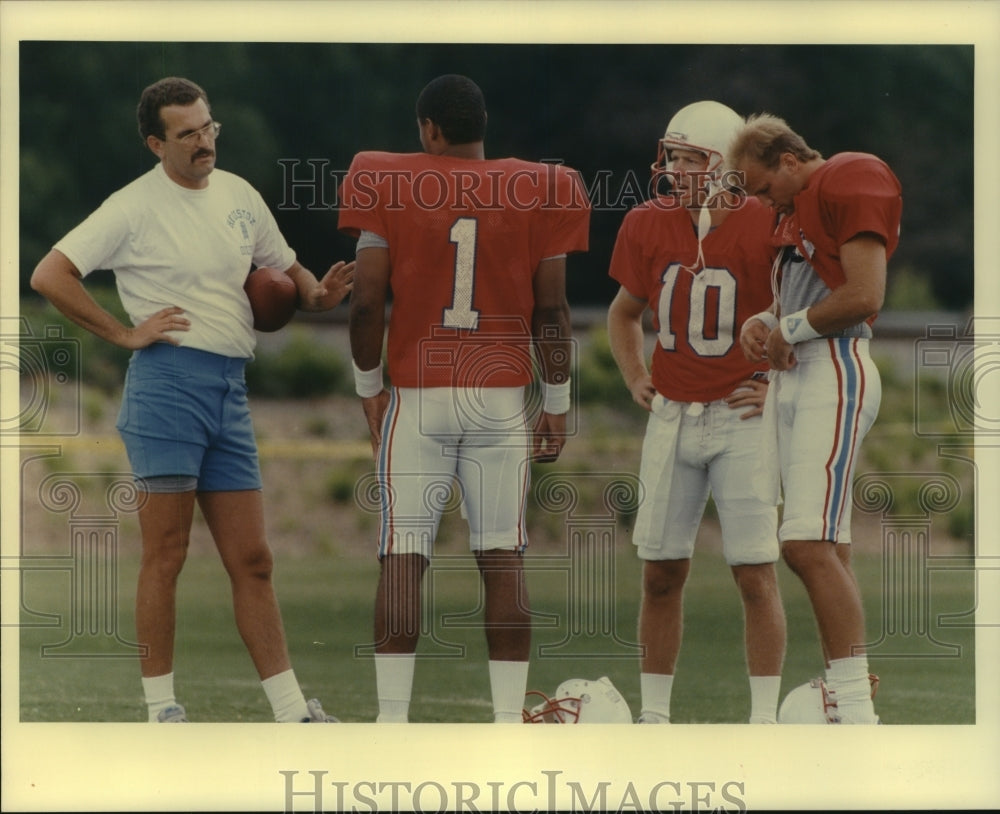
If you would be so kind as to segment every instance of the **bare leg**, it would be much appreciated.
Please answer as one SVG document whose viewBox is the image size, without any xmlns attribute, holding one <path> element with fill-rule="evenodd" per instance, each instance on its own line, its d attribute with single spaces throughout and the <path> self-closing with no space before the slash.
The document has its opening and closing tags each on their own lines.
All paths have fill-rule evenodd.
<svg viewBox="0 0 1000 814">
<path fill-rule="evenodd" d="M 194 504 L 194 491 L 179 493 L 147 493 L 138 512 L 142 539 L 142 555 L 137 585 L 136 606 L 136 632 L 138 640 L 146 649 L 140 660 L 142 677 L 162 676 L 172 672 L 176 619 L 176 593 L 177 581 L 186 559 Z"/>
<path fill-rule="evenodd" d="M 817 622 L 824 655 L 828 661 L 845 658 L 863 653 L 865 637 L 863 606 L 853 572 L 845 563 L 837 549 L 845 547 L 824 541 L 786 541 L 783 546 L 783 556 L 787 564 L 802 581 L 809 596 Z"/>
<path fill-rule="evenodd" d="M 777 676 L 781 674 L 786 643 L 786 622 L 778 588 L 775 568 L 773 563 L 735 566 L 732 570 L 742 598 L 745 617 L 745 641 L 748 670 L 750 676 Z"/>
<path fill-rule="evenodd" d="M 683 591 L 690 568 L 690 559 L 645 561 L 643 567 L 642 595 L 639 614 L 638 635 L 642 650 L 640 659 L 641 707 L 639 723 L 668 723 L 670 719 L 670 701 L 675 670 L 683 634 Z"/>
<path fill-rule="evenodd" d="M 849 544 L 837 544 L 835 548 L 837 556 L 849 574 L 860 599 L 860 588 L 857 582 L 857 579 L 852 567 L 851 562 L 852 546 Z M 825 643 L 821 639 L 821 644 L 823 651 L 824 664 L 829 668 L 830 662 L 830 658 L 827 652 Z"/>
<path fill-rule="evenodd" d="M 523 567 L 523 556 L 512 550 L 491 550 L 477 553 L 476 557 L 484 587 L 485 599 L 484 627 L 489 656 L 489 673 L 495 723 L 521 723 L 525 697 L 531 644 L 531 621 Z"/>
<path fill-rule="evenodd" d="M 672 675 L 675 669 L 683 633 L 683 588 L 690 570 L 690 559 L 645 561 L 643 573 L 643 590 L 639 618 L 639 641 L 642 646 L 641 669 L 643 673 Z"/>
<path fill-rule="evenodd" d="M 291 668 L 283 625 L 271 578 L 273 566 L 272 556 L 265 538 L 262 493 L 258 490 L 203 492 L 198 494 L 198 501 L 231 582 L 236 625 L 261 679 L 266 679 Z"/>
<path fill-rule="evenodd" d="M 375 648 L 377 653 L 391 654 L 414 653 L 417 647 L 421 625 L 421 585 L 423 575 L 428 565 L 428 560 L 420 554 L 389 554 L 382 559 L 380 577 L 377 588 L 375 606 Z"/>
<path fill-rule="evenodd" d="M 484 586 L 485 598 L 485 631 L 490 659 L 498 661 L 528 661 L 530 655 L 531 623 L 523 566 L 523 556 L 513 551 L 503 550 L 492 550 L 475 554 Z"/>
</svg>

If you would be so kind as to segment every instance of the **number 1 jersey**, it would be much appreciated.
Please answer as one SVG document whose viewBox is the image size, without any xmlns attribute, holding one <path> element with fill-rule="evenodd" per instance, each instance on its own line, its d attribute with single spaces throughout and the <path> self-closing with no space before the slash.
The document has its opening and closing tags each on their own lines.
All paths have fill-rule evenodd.
<svg viewBox="0 0 1000 814">
<path fill-rule="evenodd" d="M 710 402 L 728 395 L 739 382 L 768 369 L 767 364 L 755 365 L 746 360 L 739 343 L 739 331 L 745 319 L 769 307 L 773 298 L 769 278 L 776 250 L 770 243 L 776 219 L 773 211 L 755 199 L 745 199 L 705 236 L 702 245 L 704 264 L 698 268 L 698 236 L 689 211 L 672 196 L 662 196 L 635 207 L 626 215 L 617 237 L 609 272 L 632 296 L 648 301 L 658 339 L 653 354 L 651 375 L 655 389 L 669 399 L 685 402 Z"/>
<path fill-rule="evenodd" d="M 587 249 L 590 205 L 577 173 L 563 166 L 511 159 L 467 159 L 418 153 L 361 152 L 355 156 L 342 189 L 338 228 L 352 237 L 369 231 L 386 240 L 390 254 L 392 303 L 388 341 L 388 368 L 393 385 L 401 387 L 508 387 L 529 384 L 533 377 L 531 359 L 534 274 L 541 260 Z"/>
</svg>

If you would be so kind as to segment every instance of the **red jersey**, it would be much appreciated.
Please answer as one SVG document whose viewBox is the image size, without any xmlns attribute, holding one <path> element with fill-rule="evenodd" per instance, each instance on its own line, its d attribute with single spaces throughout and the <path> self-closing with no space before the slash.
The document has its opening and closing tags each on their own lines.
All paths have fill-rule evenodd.
<svg viewBox="0 0 1000 814">
<path fill-rule="evenodd" d="M 365 229 L 387 240 L 391 264 L 390 283 L 393 299 L 388 336 L 388 369 L 393 385 L 405 387 L 520 386 L 531 382 L 533 276 L 542 259 L 588 249 L 590 203 L 577 173 L 563 166 L 511 159 L 476 160 L 417 153 L 362 152 L 355 156 L 344 184 L 338 229 L 356 237 Z"/>
<path fill-rule="evenodd" d="M 882 160 L 870 154 L 845 152 L 831 156 L 810 176 L 807 186 L 795 196 L 793 213 L 781 221 L 775 235 L 777 246 L 794 245 L 831 291 L 843 284 L 845 279 L 839 256 L 840 246 L 861 233 L 874 233 L 885 242 L 887 259 L 892 255 L 898 243 L 901 217 L 901 186 L 897 178 Z"/>
<path fill-rule="evenodd" d="M 652 383 L 658 392 L 670 399 L 685 402 L 708 402 L 727 396 L 739 382 L 769 368 L 766 363 L 755 365 L 747 361 L 739 345 L 739 331 L 745 319 L 769 307 L 773 298 L 769 278 L 776 249 L 770 244 L 775 218 L 773 211 L 752 198 L 745 200 L 703 239 L 704 268 L 689 272 L 698 257 L 698 238 L 689 211 L 668 195 L 635 207 L 626 215 L 617 237 L 609 273 L 633 296 L 648 301 L 658 338 L 652 361 Z"/>
</svg>

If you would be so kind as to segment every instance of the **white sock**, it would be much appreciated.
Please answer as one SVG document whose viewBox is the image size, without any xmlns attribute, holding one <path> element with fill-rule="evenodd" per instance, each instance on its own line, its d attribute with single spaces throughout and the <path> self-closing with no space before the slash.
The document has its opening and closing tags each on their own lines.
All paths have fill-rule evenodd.
<svg viewBox="0 0 1000 814">
<path fill-rule="evenodd" d="M 523 723 L 522 712 L 525 700 L 529 662 L 525 661 L 511 661 L 489 660 L 489 674 L 495 723 Z"/>
<path fill-rule="evenodd" d="M 174 674 L 171 672 L 164 675 L 152 677 L 141 677 L 144 696 L 148 711 L 148 721 L 154 723 L 158 722 L 158 716 L 161 711 L 176 703 L 174 691 Z"/>
<path fill-rule="evenodd" d="M 877 720 L 872 702 L 868 663 L 865 655 L 832 660 L 826 671 L 826 682 L 829 688 L 836 692 L 838 710 L 845 722 L 860 724 L 870 724 Z"/>
<path fill-rule="evenodd" d="M 756 676 L 750 675 L 749 679 L 751 695 L 751 712 L 749 722 L 754 724 L 763 723 L 776 723 L 778 701 L 780 690 L 781 676 Z"/>
<path fill-rule="evenodd" d="M 277 722 L 300 722 L 309 717 L 306 701 L 292 669 L 283 672 L 270 677 L 262 681 L 262 686 L 270 703 Z"/>
<path fill-rule="evenodd" d="M 672 688 L 674 676 L 670 675 L 649 673 L 640 673 L 641 705 L 640 718 L 643 714 L 650 713 L 666 722 L 670 721 L 670 711 Z"/>
<path fill-rule="evenodd" d="M 377 694 L 379 707 L 376 723 L 408 723 L 408 712 L 411 700 L 413 679 L 415 667 L 415 653 L 403 654 L 378 654 L 374 656 L 376 671 Z"/>
</svg>

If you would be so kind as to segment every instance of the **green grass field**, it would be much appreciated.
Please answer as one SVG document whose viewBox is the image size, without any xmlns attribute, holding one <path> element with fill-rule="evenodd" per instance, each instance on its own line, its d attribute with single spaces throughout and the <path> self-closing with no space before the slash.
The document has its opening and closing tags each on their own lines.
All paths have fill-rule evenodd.
<svg viewBox="0 0 1000 814">
<path fill-rule="evenodd" d="M 366 557 L 278 556 L 276 579 L 295 669 L 307 695 L 320 697 L 327 710 L 350 722 L 373 721 L 376 713 L 374 671 L 369 652 L 372 598 L 378 567 Z M 529 589 L 537 619 L 528 687 L 551 694 L 564 679 L 609 676 L 638 715 L 638 667 L 634 639 L 640 569 L 624 531 L 615 543 L 613 562 L 601 566 L 609 576 L 599 599 L 572 598 L 564 553 L 553 549 L 528 553 Z M 137 661 L 125 645 L 103 636 L 104 657 L 77 657 L 63 654 L 71 614 L 67 575 L 51 571 L 24 574 L 20 672 L 21 721 L 144 721 Z M 975 722 L 974 629 L 939 625 L 942 616 L 958 616 L 974 608 L 972 572 L 959 570 L 932 574 L 928 630 L 909 619 L 910 632 L 890 637 L 881 647 L 892 657 L 871 656 L 871 668 L 882 677 L 876 708 L 887 724 L 970 724 Z M 233 623 L 225 574 L 215 556 L 197 553 L 190 558 L 181 579 L 175 672 L 177 693 L 193 719 L 209 722 L 270 721 L 270 710 Z M 412 722 L 488 722 L 491 717 L 485 650 L 480 624 L 478 580 L 469 555 L 446 554 L 427 576 L 433 600 L 427 603 L 426 630 L 416 673 Z M 749 715 L 749 700 L 743 659 L 741 610 L 729 570 L 708 545 L 696 555 L 686 595 L 686 632 L 674 690 L 673 712 L 676 723 L 740 723 Z M 819 648 L 807 599 L 794 577 L 780 564 L 779 570 L 790 631 L 781 695 L 820 672 Z M 858 554 L 855 567 L 864 593 L 872 641 L 884 624 L 879 592 L 883 577 L 881 557 Z M 116 631 L 130 642 L 135 561 L 120 559 Z M 41 607 L 54 616 L 39 617 Z"/>
<path fill-rule="evenodd" d="M 971 724 L 975 722 L 974 468 L 966 437 L 923 437 L 915 433 L 915 386 L 903 346 L 900 360 L 881 361 L 884 393 L 880 418 L 862 448 L 858 478 L 874 477 L 870 509 L 855 512 L 855 565 L 866 608 L 871 667 L 882 679 L 875 708 L 888 724 Z M 117 397 L 88 385 L 74 402 L 53 391 L 46 415 L 55 428 L 81 421 L 79 437 L 56 438 L 57 454 L 29 447 L 21 453 L 20 715 L 23 721 L 141 721 L 145 718 L 132 623 L 139 532 L 134 513 L 112 511 L 115 559 L 113 575 L 65 567 L 72 535 L 92 535 L 108 511 L 109 482 L 127 477 L 128 464 L 114 430 Z M 295 669 L 305 692 L 347 722 L 373 722 L 377 710 L 370 644 L 377 566 L 371 548 L 377 519 L 371 508 L 359 508 L 356 489 L 372 471 L 367 430 L 353 396 L 315 395 L 306 399 L 253 399 L 255 428 L 260 442 L 268 536 L 276 558 L 275 580 Z M 583 344 L 582 389 L 587 392 L 577 433 L 556 465 L 538 467 L 528 517 L 532 542 L 526 560 L 531 604 L 536 615 L 528 687 L 551 695 L 564 679 L 608 676 L 639 713 L 639 672 L 635 634 L 641 572 L 627 530 L 635 511 L 627 496 L 608 501 L 613 480 L 635 478 L 645 418 L 629 401 L 599 331 Z M 411 710 L 413 722 L 488 722 L 491 712 L 477 573 L 465 545 L 466 530 L 453 506 L 443 519 L 434 566 L 427 574 L 425 624 Z M 179 585 L 176 693 L 194 721 L 270 721 L 270 710 L 233 622 L 227 579 L 197 513 L 190 556 Z M 686 593 L 685 637 L 674 687 L 672 714 L 677 723 L 738 723 L 749 717 L 740 603 L 729 571 L 719 555 L 718 530 L 710 504 Z M 789 635 L 781 695 L 821 673 L 822 663 L 812 613 L 802 587 L 782 563 L 779 571 Z M 946 421 L 948 396 L 937 380 L 920 381 L 922 420 Z M 538 496 L 547 473 L 562 475 L 578 499 L 572 508 L 560 507 L 556 488 L 545 503 Z M 566 528 L 582 522 L 602 544 L 582 543 L 589 559 L 571 559 Z M 65 477 L 81 504 L 72 507 L 53 486 Z M 114 580 L 107 599 L 93 606 L 101 578 Z M 336 335 L 324 337 L 325 347 L 346 347 Z M 945 440 L 954 453 L 941 456 Z"/>
</svg>

